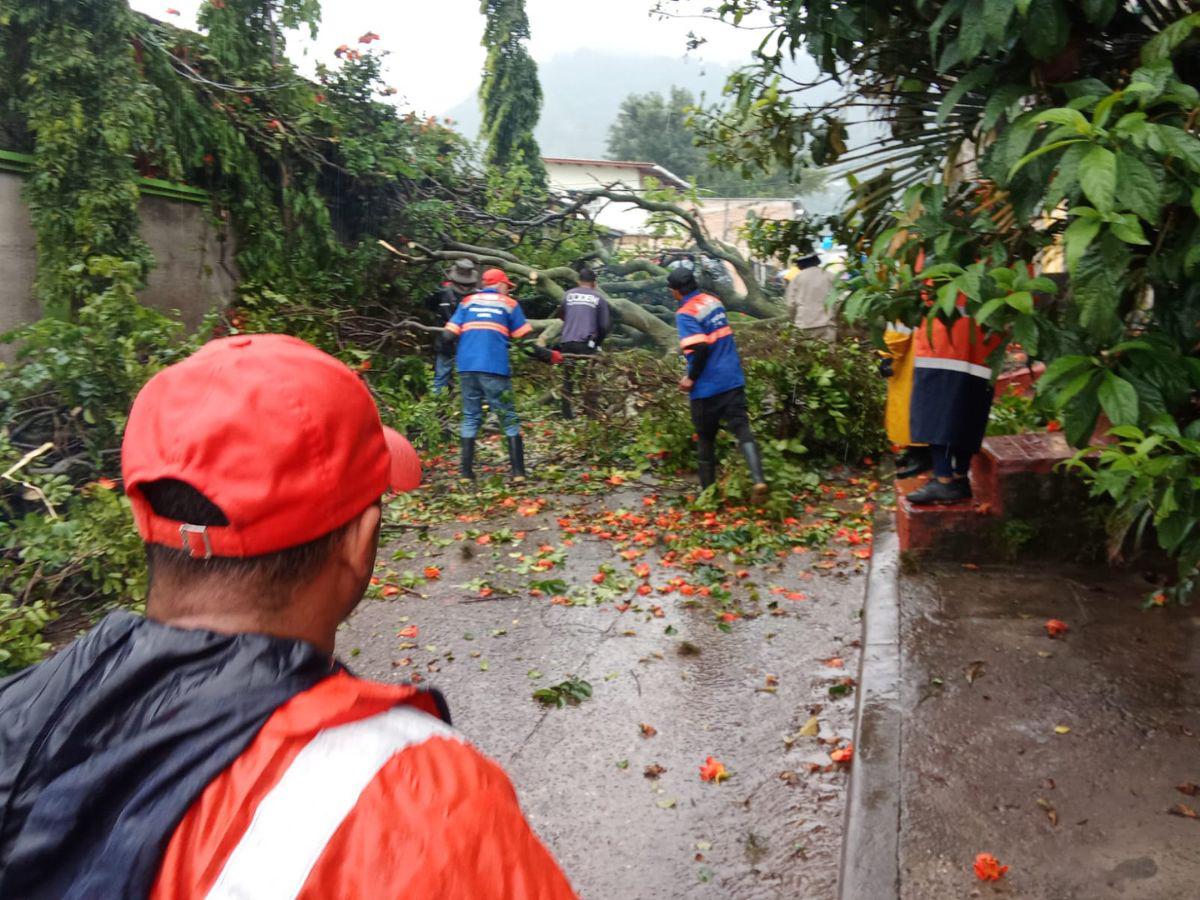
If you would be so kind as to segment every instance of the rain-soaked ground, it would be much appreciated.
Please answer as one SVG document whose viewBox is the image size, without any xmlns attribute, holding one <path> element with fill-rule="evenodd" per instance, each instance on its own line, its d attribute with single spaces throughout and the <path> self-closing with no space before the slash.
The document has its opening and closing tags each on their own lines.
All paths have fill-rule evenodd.
<svg viewBox="0 0 1200 900">
<path fill-rule="evenodd" d="M 792 534 L 829 533 L 828 549 L 776 548 L 757 566 L 724 548 L 706 560 L 702 551 L 669 553 L 670 541 L 694 526 L 718 534 L 726 519 L 671 512 L 672 489 L 649 483 L 623 483 L 590 496 L 538 495 L 536 484 L 484 516 L 425 513 L 428 532 L 411 530 L 381 551 L 380 583 L 340 634 L 338 652 L 362 676 L 397 682 L 412 680 L 443 690 L 459 730 L 509 771 L 530 821 L 585 898 L 835 898 L 847 770 L 830 759 L 851 740 L 854 696 L 869 526 L 832 533 L 838 521 L 832 496 L 799 506 Z M 544 706 L 531 695 L 572 676 L 590 682 L 594 696 L 575 706 Z M 841 509 L 871 512 L 867 488 L 836 491 Z M 733 774 L 724 783 L 702 782 L 699 769 L 711 755 Z M 441 571 L 428 580 L 416 579 L 428 565 Z"/>
<path fill-rule="evenodd" d="M 1200 619 L 1193 608 L 1138 608 L 1149 586 L 1139 578 L 1109 571 L 998 565 L 971 570 L 949 565 L 901 580 L 903 731 L 902 735 L 901 896 L 905 899 L 1014 896 L 1027 900 L 1194 900 L 1200 893 L 1200 701 Z M 1010 869 L 998 883 L 979 883 L 971 869 L 979 852 L 989 852 Z M 1067 623 L 1067 633 L 1052 641 L 1045 626 L 1051 618 Z"/>
</svg>

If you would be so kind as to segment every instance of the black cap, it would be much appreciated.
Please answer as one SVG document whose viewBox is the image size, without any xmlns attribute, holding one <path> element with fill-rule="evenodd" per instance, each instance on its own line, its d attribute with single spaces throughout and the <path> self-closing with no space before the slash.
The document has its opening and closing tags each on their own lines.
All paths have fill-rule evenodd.
<svg viewBox="0 0 1200 900">
<path fill-rule="evenodd" d="M 691 269 L 680 266 L 671 270 L 667 279 L 668 288 L 681 291 L 697 287 L 697 283 L 694 272 Z"/>
</svg>

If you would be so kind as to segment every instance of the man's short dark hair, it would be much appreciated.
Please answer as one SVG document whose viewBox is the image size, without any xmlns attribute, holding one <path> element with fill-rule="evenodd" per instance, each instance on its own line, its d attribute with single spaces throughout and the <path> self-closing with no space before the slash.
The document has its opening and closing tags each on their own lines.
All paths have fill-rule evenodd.
<svg viewBox="0 0 1200 900">
<path fill-rule="evenodd" d="M 592 268 L 584 267 L 578 270 L 577 278 L 580 283 L 587 284 L 594 284 L 598 278 Z"/>
<path fill-rule="evenodd" d="M 229 557 L 195 558 L 181 548 L 155 544 L 146 544 L 148 568 L 152 582 L 157 573 L 168 573 L 180 580 L 214 577 L 278 587 L 296 585 L 316 574 L 344 533 L 346 525 L 306 543 L 269 554 L 250 557 Z M 170 519 L 195 525 L 215 527 L 229 525 L 229 520 L 222 510 L 201 492 L 185 482 L 174 479 L 162 479 L 139 486 L 141 491 L 156 514 Z"/>
<path fill-rule="evenodd" d="M 682 267 L 678 267 L 671 270 L 668 276 L 667 283 L 669 288 L 679 291 L 685 294 L 690 293 L 698 289 L 698 284 L 694 273 L 692 270 Z"/>
</svg>

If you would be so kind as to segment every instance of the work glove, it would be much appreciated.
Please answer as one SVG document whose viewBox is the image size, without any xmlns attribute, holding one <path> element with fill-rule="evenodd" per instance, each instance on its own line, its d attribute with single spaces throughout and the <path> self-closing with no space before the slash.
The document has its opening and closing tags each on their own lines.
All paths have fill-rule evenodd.
<svg viewBox="0 0 1200 900">
<path fill-rule="evenodd" d="M 551 364 L 556 365 L 563 363 L 563 354 L 557 350 L 551 350 L 550 359 Z"/>
<path fill-rule="evenodd" d="M 884 378 L 891 378 L 894 374 L 894 362 L 891 356 L 880 358 L 878 366 L 879 375 Z"/>
</svg>

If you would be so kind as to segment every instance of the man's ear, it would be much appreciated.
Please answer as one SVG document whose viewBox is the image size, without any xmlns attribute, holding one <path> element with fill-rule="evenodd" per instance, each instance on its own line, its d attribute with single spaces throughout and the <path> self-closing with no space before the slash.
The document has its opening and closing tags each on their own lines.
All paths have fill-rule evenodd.
<svg viewBox="0 0 1200 900">
<path fill-rule="evenodd" d="M 374 503 L 368 507 L 355 519 L 347 527 L 343 537 L 343 556 L 356 572 L 371 572 L 374 568 L 379 538 L 382 511 L 380 503 Z"/>
</svg>

